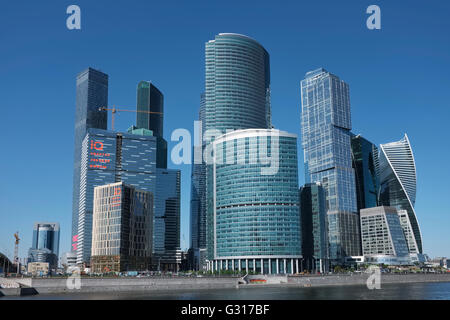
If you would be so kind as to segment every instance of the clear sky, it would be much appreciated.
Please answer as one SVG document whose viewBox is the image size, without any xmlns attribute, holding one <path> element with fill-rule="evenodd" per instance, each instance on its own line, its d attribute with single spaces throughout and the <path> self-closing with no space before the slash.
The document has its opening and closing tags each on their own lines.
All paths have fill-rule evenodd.
<svg viewBox="0 0 450 320">
<path fill-rule="evenodd" d="M 21 239 L 20 256 L 24 258 L 31 243 L 33 222 L 40 221 L 60 222 L 62 228 L 60 253 L 70 250 L 71 209 L 75 100 L 75 80 L 77 73 L 90 66 L 109 74 L 109 104 L 134 109 L 136 104 L 136 85 L 141 80 L 150 80 L 163 92 L 165 99 L 165 136 L 168 141 L 174 128 L 185 128 L 191 131 L 198 114 L 200 95 L 204 88 L 204 44 L 218 33 L 229 32 L 245 34 L 259 41 L 270 53 L 273 124 L 280 129 L 300 135 L 300 98 L 299 83 L 308 71 L 322 66 L 350 84 L 353 131 L 377 144 L 400 140 L 406 131 L 410 139 L 415 156 L 418 176 L 416 210 L 423 237 L 424 251 L 431 256 L 450 256 L 450 166 L 449 130 L 450 110 L 450 1 L 382 1 L 378 0 L 316 1 L 214 0 L 168 1 L 89 1 L 85 0 L 33 1 L 3 1 L 0 16 L 0 119 L 3 136 L 0 147 L 0 251 L 12 256 L 14 249 L 13 232 L 20 231 Z M 182 170 L 182 248 L 189 246 L 189 224 L 190 166 L 168 165 Z M 381 30 L 367 30 L 365 9 L 373 3 L 381 7 Z M 67 30 L 66 25 L 66 9 L 71 3 L 81 7 L 81 30 Z M 135 122 L 135 115 L 131 113 L 116 116 L 116 129 L 125 130 Z M 299 148 L 299 183 L 304 184 L 302 152 Z M 169 150 L 176 144 L 171 141 Z"/>
</svg>

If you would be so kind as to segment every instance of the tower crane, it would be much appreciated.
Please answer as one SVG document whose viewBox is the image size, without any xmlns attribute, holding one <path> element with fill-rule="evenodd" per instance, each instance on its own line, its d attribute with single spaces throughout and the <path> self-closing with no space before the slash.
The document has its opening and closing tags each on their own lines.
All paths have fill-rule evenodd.
<svg viewBox="0 0 450 320">
<path fill-rule="evenodd" d="M 19 266 L 20 266 L 18 254 L 20 238 L 19 237 L 19 232 L 17 231 L 18 232 L 14 233 L 15 242 L 14 253 L 14 263 L 16 263 L 17 267 L 17 273 L 19 273 Z"/>
<path fill-rule="evenodd" d="M 112 117 L 112 122 L 111 120 L 112 125 L 112 129 L 114 132 L 115 114 L 118 112 L 133 112 L 138 113 L 157 114 L 164 114 L 161 112 L 151 111 L 135 110 L 121 109 L 117 109 L 114 105 L 112 108 L 108 107 L 99 107 L 98 111 L 111 111 Z"/>
</svg>

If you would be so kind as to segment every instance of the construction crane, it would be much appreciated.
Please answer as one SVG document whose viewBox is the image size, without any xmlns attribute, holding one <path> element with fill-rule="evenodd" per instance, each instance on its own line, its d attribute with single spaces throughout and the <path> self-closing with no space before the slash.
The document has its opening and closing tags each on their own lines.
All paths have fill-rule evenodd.
<svg viewBox="0 0 450 320">
<path fill-rule="evenodd" d="M 113 106 L 112 108 L 106 107 L 99 107 L 99 111 L 111 111 L 112 117 L 112 122 L 111 120 L 112 126 L 112 131 L 114 131 L 115 114 L 118 112 L 133 112 L 138 113 L 157 114 L 164 114 L 161 112 L 150 111 L 132 110 L 122 109 L 118 109 Z"/>
<path fill-rule="evenodd" d="M 19 272 L 19 268 L 20 266 L 18 254 L 20 238 L 19 237 L 19 232 L 17 231 L 18 232 L 14 233 L 15 240 L 14 255 L 14 263 L 16 263 L 17 267 L 17 275 Z"/>
</svg>

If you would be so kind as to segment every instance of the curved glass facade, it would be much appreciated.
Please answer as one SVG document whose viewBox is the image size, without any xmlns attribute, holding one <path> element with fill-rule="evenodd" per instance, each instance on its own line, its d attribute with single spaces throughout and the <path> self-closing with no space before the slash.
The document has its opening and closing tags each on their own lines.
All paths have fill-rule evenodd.
<svg viewBox="0 0 450 320">
<path fill-rule="evenodd" d="M 202 130 L 205 136 L 205 148 L 210 146 L 206 144 L 230 130 L 257 128 L 267 129 L 271 128 L 270 93 L 270 60 L 268 52 L 256 41 L 244 35 L 229 33 L 221 33 L 205 44 L 205 81 L 204 112 L 201 116 L 202 122 Z M 211 166 L 207 165 L 205 169 L 205 198 L 204 205 L 206 209 L 205 234 L 208 260 L 214 259 L 214 240 L 212 176 Z"/>
<path fill-rule="evenodd" d="M 270 128 L 270 73 L 269 54 L 258 42 L 246 36 L 228 33 L 221 33 L 212 40 L 206 43 L 206 77 L 205 82 L 206 90 L 205 94 L 206 102 L 206 124 L 205 129 L 216 129 L 224 133 L 226 129 Z"/>
<path fill-rule="evenodd" d="M 422 253 L 422 237 L 414 208 L 416 195 L 416 172 L 415 163 L 410 143 L 407 134 L 399 141 L 381 145 L 380 160 L 380 179 L 381 183 L 380 198 L 380 202 L 384 205 L 392 206 L 398 209 L 402 209 L 407 211 L 410 222 L 419 253 Z"/>
<path fill-rule="evenodd" d="M 264 266 L 265 274 L 269 269 L 287 272 L 292 269 L 293 261 L 301 256 L 298 180 L 297 139 L 295 135 L 275 130 L 259 129 L 237 130 L 222 136 L 214 142 L 215 162 L 213 166 L 214 247 L 214 261 L 229 261 L 230 265 L 234 259 L 239 259 L 239 266 L 247 265 L 249 259 L 255 259 Z M 283 259 L 282 269 L 276 267 L 274 259 Z M 274 170 L 267 170 L 270 166 Z"/>
</svg>

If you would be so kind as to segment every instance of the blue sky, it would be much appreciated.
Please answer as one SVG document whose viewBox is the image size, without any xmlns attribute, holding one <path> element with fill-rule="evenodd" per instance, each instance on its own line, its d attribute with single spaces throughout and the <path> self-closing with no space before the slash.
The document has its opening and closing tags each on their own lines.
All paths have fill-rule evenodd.
<svg viewBox="0 0 450 320">
<path fill-rule="evenodd" d="M 248 35 L 261 43 L 270 54 L 273 123 L 276 127 L 300 135 L 300 98 L 299 83 L 307 71 L 322 67 L 339 76 L 350 85 L 353 131 L 378 144 L 399 140 L 406 131 L 410 139 L 416 160 L 418 177 L 416 209 L 423 236 L 424 250 L 431 256 L 450 256 L 450 186 L 449 150 L 450 88 L 450 3 L 446 1 L 260 1 L 240 0 L 219 1 L 205 0 L 179 1 L 28 1 L 3 2 L 0 14 L 0 119 L 3 136 L 0 152 L 0 250 L 11 256 L 13 252 L 13 233 L 18 230 L 22 238 L 20 254 L 23 258 L 31 244 L 32 227 L 35 220 L 60 222 L 62 231 L 60 253 L 70 250 L 71 206 L 76 74 L 90 65 L 109 74 L 109 104 L 133 109 L 136 103 L 136 85 L 141 80 L 151 80 L 165 95 L 165 137 L 170 141 L 170 133 L 178 127 L 191 130 L 198 113 L 200 94 L 204 89 L 204 44 L 220 32 L 233 32 Z M 168 166 L 182 170 L 182 247 L 187 248 L 189 241 L 189 215 L 190 165 Z M 67 30 L 66 25 L 66 7 L 75 3 L 81 7 L 81 30 Z M 373 3 L 381 7 L 381 30 L 367 30 L 365 9 Z M 116 119 L 116 128 L 124 130 L 135 122 L 135 114 L 120 114 Z M 300 185 L 304 182 L 302 152 L 299 148 Z"/>
</svg>

